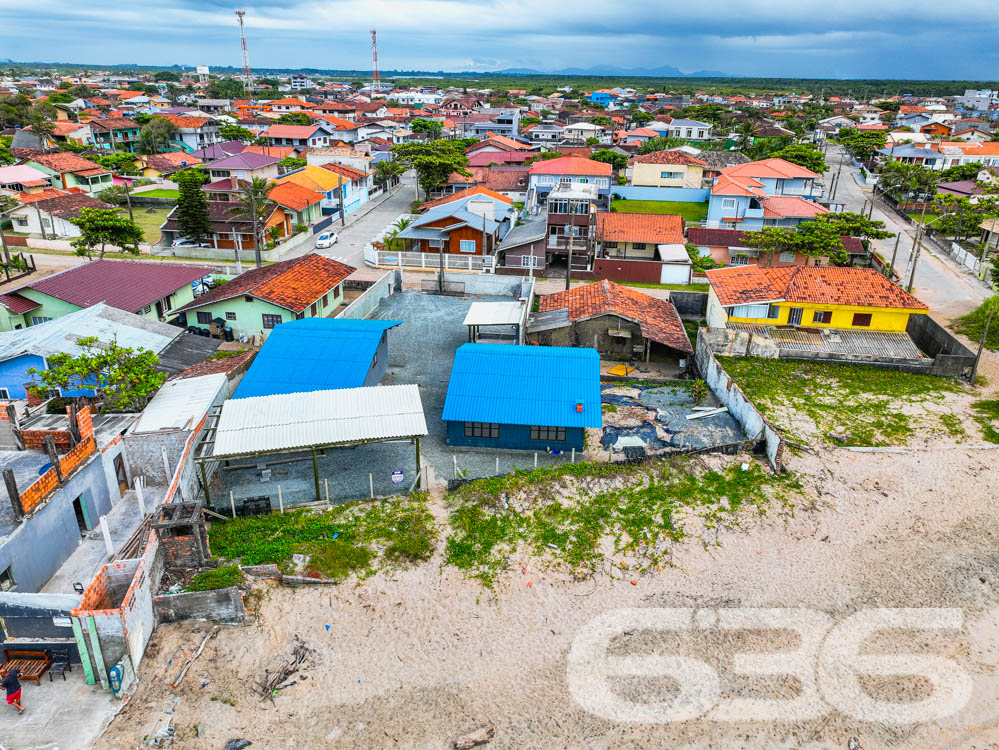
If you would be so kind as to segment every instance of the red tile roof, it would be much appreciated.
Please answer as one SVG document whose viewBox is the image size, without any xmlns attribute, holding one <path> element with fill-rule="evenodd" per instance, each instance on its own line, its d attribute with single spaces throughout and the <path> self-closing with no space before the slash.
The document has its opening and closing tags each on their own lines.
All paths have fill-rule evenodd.
<svg viewBox="0 0 999 750">
<path fill-rule="evenodd" d="M 64 195 L 52 197 L 42 201 L 37 201 L 33 204 L 41 211 L 53 216 L 67 220 L 79 216 L 81 208 L 110 209 L 114 207 L 86 194 L 78 193 L 68 193 Z"/>
<path fill-rule="evenodd" d="M 88 307 L 101 302 L 133 313 L 212 272 L 207 268 L 191 265 L 102 259 L 91 261 L 28 284 L 24 286 L 81 307 Z"/>
<path fill-rule="evenodd" d="M 268 193 L 267 197 L 283 207 L 287 207 L 300 212 L 311 205 L 318 203 L 323 199 L 323 195 L 293 182 L 289 181 L 275 185 Z"/>
<path fill-rule="evenodd" d="M 609 314 L 618 315 L 638 323 L 644 337 L 663 344 L 675 350 L 689 354 L 694 351 L 674 306 L 670 301 L 652 297 L 621 285 L 605 280 L 594 284 L 588 284 L 553 294 L 542 296 L 539 302 L 539 312 L 568 308 L 569 319 L 573 322 Z"/>
<path fill-rule="evenodd" d="M 29 160 L 60 173 L 77 173 L 97 169 L 103 172 L 108 171 L 102 169 L 96 164 L 76 154 L 68 152 L 59 152 L 61 153 L 43 154 L 35 155 Z"/>
<path fill-rule="evenodd" d="M 51 188 L 47 188 L 37 193 L 19 193 L 17 197 L 20 203 L 33 203 L 39 201 L 45 201 L 59 196 L 71 194 L 66 190 Z"/>
<path fill-rule="evenodd" d="M 186 167 L 198 165 L 202 163 L 202 159 L 180 151 L 149 155 L 140 157 L 145 163 L 148 168 L 154 169 L 161 173 L 169 173 Z"/>
<path fill-rule="evenodd" d="M 658 244 L 684 244 L 683 219 L 680 215 L 606 212 L 597 212 L 596 217 L 596 235 L 599 242 L 640 242 Z"/>
<path fill-rule="evenodd" d="M 41 306 L 39 303 L 22 296 L 22 295 L 12 292 L 13 293 L 0 294 L 0 304 L 13 314 L 21 314 Z"/>
<path fill-rule="evenodd" d="M 659 151 L 632 157 L 628 160 L 628 164 L 642 163 L 671 165 L 687 165 L 707 167 L 706 163 L 681 151 L 670 151 Z"/>
<path fill-rule="evenodd" d="M 847 305 L 895 309 L 928 310 L 927 306 L 873 269 L 867 268 L 799 266 L 764 268 L 757 266 L 745 266 L 710 270 L 706 272 L 710 285 L 723 306 L 769 302 L 783 300 L 790 302 L 829 305 Z"/>
<path fill-rule="evenodd" d="M 703 246 L 732 247 L 745 247 L 745 239 L 748 233 L 739 230 L 729 229 L 712 229 L 697 227 L 689 227 L 687 231 L 687 237 L 690 242 L 696 245 Z"/>
<path fill-rule="evenodd" d="M 801 166 L 779 158 L 770 158 L 746 163 L 722 169 L 722 173 L 731 177 L 772 178 L 784 179 L 791 178 L 819 178 L 818 174 Z"/>
<path fill-rule="evenodd" d="M 91 129 L 118 130 L 128 129 L 135 130 L 139 129 L 141 126 L 133 120 L 126 118 L 107 117 L 105 118 L 98 118 L 88 121 Z"/>
<path fill-rule="evenodd" d="M 316 254 L 311 254 L 248 271 L 202 296 L 176 311 L 184 311 L 222 300 L 245 295 L 249 295 L 297 313 L 303 312 L 307 307 L 354 272 L 355 268 Z"/>
<path fill-rule="evenodd" d="M 156 115 L 167 120 L 179 128 L 190 128 L 194 129 L 201 128 L 213 120 L 209 117 L 203 117 L 166 114 Z"/>
<path fill-rule="evenodd" d="M 450 195 L 423 203 L 419 208 L 421 211 L 468 197 L 477 194 L 481 194 L 509 204 L 513 203 L 512 199 L 502 195 L 488 188 L 477 185 L 462 190 Z"/>
<path fill-rule="evenodd" d="M 583 175 L 610 176 L 612 171 L 611 164 L 571 156 L 536 162 L 530 168 L 531 174 L 555 175 Z"/>
<path fill-rule="evenodd" d="M 366 179 L 366 173 L 360 170 L 354 169 L 341 164 L 331 163 L 327 163 L 319 166 L 341 176 L 350 181 L 354 182 Z"/>
<path fill-rule="evenodd" d="M 192 378 L 213 374 L 224 374 L 228 375 L 248 368 L 256 354 L 257 350 L 251 350 L 233 356 L 216 359 L 210 359 L 193 365 L 171 376 L 169 380 Z"/>
<path fill-rule="evenodd" d="M 762 203 L 765 218 L 789 218 L 812 217 L 823 214 L 829 213 L 829 209 L 815 202 L 796 196 L 775 196 L 764 198 Z"/>
<path fill-rule="evenodd" d="M 303 126 L 295 125 L 283 125 L 277 124 L 269 127 L 261 133 L 261 137 L 280 138 L 306 139 L 311 137 L 315 133 L 319 126 L 315 125 L 307 125 Z"/>
</svg>

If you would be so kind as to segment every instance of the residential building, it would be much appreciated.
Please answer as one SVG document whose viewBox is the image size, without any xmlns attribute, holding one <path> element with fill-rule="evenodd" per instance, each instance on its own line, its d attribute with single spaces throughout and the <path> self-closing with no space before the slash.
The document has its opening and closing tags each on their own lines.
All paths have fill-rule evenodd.
<svg viewBox="0 0 999 750">
<path fill-rule="evenodd" d="M 341 178 L 340 192 L 339 197 L 343 203 L 344 214 L 348 215 L 354 212 L 369 200 L 370 192 L 373 188 L 373 175 L 361 171 L 341 164 L 331 162 L 321 165 L 322 169 L 332 172 Z M 339 212 L 339 206 L 330 206 L 328 213 Z"/>
<path fill-rule="evenodd" d="M 493 255 L 499 242 L 506 234 L 512 225 L 516 210 L 512 205 L 512 200 L 490 191 L 480 191 L 466 196 L 448 196 L 413 220 L 397 237 L 403 242 L 407 251 L 470 255 Z"/>
<path fill-rule="evenodd" d="M 219 141 L 218 132 L 219 122 L 212 117 L 184 115 L 161 114 L 160 117 L 169 121 L 178 129 L 174 141 L 178 145 L 185 151 L 191 152 L 211 146 Z"/>
<path fill-rule="evenodd" d="M 108 150 L 134 152 L 139 138 L 141 126 L 132 120 L 120 117 L 93 118 L 86 123 L 90 128 L 94 145 L 98 148 Z"/>
<path fill-rule="evenodd" d="M 687 119 L 674 119 L 668 125 L 667 135 L 671 137 L 699 141 L 710 140 L 712 137 L 712 124 L 695 120 Z"/>
<path fill-rule="evenodd" d="M 226 249 L 244 251 L 251 251 L 255 249 L 256 242 L 253 231 L 253 219 L 247 211 L 234 207 L 231 201 L 216 201 L 208 200 L 209 220 L 212 232 L 210 236 L 203 238 L 206 245 L 216 249 Z M 272 227 L 277 227 L 278 238 L 286 236 L 288 223 L 285 210 L 273 202 L 266 207 L 262 230 L 265 236 L 269 238 Z M 161 227 L 164 242 L 168 244 L 183 237 L 176 216 L 176 207 L 174 207 Z"/>
<path fill-rule="evenodd" d="M 268 179 L 275 179 L 278 175 L 278 166 L 279 158 L 272 156 L 250 152 L 241 152 L 219 160 L 211 162 L 208 166 L 208 171 L 213 181 L 224 178 L 231 177 L 247 180 L 257 177 Z"/>
<path fill-rule="evenodd" d="M 518 137 L 521 114 L 520 109 L 481 109 L 474 115 L 470 115 L 466 120 L 470 118 L 474 120 L 471 124 L 471 135 L 480 138 L 490 133 L 511 138 Z"/>
<path fill-rule="evenodd" d="M 350 181 L 334 172 L 312 164 L 307 164 L 306 166 L 283 175 L 276 180 L 277 184 L 293 183 L 321 195 L 320 211 L 321 215 L 329 215 L 339 211 L 341 199 L 341 188 Z"/>
<path fill-rule="evenodd" d="M 205 163 L 226 158 L 235 154 L 241 153 L 247 146 L 239 141 L 227 141 L 209 145 L 191 152 L 191 156 L 201 159 Z"/>
<path fill-rule="evenodd" d="M 528 323 L 528 334 L 543 346 L 592 346 L 604 359 L 648 360 L 655 354 L 657 363 L 665 359 L 674 361 L 680 371 L 685 370 L 694 350 L 672 301 L 649 296 L 631 288 L 605 280 L 540 297 L 538 311 L 543 314 L 565 310 L 566 316 L 556 324 L 533 327 Z"/>
<path fill-rule="evenodd" d="M 347 147 L 326 147 L 310 149 L 305 156 L 309 164 L 320 166 L 330 163 L 340 164 L 365 173 L 369 174 L 373 171 L 372 166 L 374 159 L 370 154 Z"/>
<path fill-rule="evenodd" d="M 744 230 L 757 230 L 765 226 L 795 226 L 820 214 L 828 213 L 828 209 L 815 202 L 821 192 L 817 183 L 819 175 L 805 168 L 781 159 L 773 158 L 723 169 L 711 189 L 706 226 L 714 228 L 736 228 Z"/>
<path fill-rule="evenodd" d="M 734 229 L 716 229 L 696 227 L 690 227 L 687 231 L 687 240 L 698 247 L 699 254 L 703 257 L 709 257 L 719 266 L 735 266 L 758 265 L 762 267 L 771 267 L 817 265 L 825 266 L 831 264 L 828 257 L 814 257 L 792 252 L 785 252 L 777 254 L 760 253 L 756 248 L 750 247 L 746 244 L 747 232 Z M 850 258 L 860 258 L 866 256 L 867 251 L 860 239 L 855 237 L 843 236 L 841 240 L 845 251 Z"/>
<path fill-rule="evenodd" d="M 8 319 L 12 329 L 19 323 L 24 327 L 37 325 L 103 302 L 109 306 L 155 320 L 168 320 L 176 314 L 173 310 L 194 298 L 192 284 L 211 272 L 208 268 L 191 265 L 100 259 L 67 269 L 29 283 L 7 293 L 28 300 L 36 306 L 23 313 L 20 320 Z"/>
<path fill-rule="evenodd" d="M 736 151 L 708 151 L 689 146 L 683 146 L 673 150 L 681 151 L 696 158 L 705 164 L 703 171 L 703 180 L 702 187 L 711 187 L 715 179 L 720 176 L 722 169 L 748 163 L 750 159 L 740 152 Z"/>
<path fill-rule="evenodd" d="M 321 219 L 320 204 L 325 195 L 289 181 L 278 184 L 271 188 L 268 194 L 268 198 L 284 209 L 285 217 L 284 235 L 289 236 L 296 232 L 296 227 L 311 227 Z"/>
<path fill-rule="evenodd" d="M 467 343 L 456 349 L 442 415 L 449 445 L 537 451 L 583 451 L 585 428 L 602 428 L 599 354 L 592 348 L 517 346 L 499 344 Z M 536 384 L 526 399 L 525 386 Z"/>
<path fill-rule="evenodd" d="M 549 192 L 557 185 L 594 185 L 597 189 L 597 193 L 603 208 L 607 205 L 610 189 L 610 179 L 612 168 L 610 164 L 577 157 L 562 157 L 533 163 L 530 168 L 528 202 L 530 207 L 544 203 Z"/>
<path fill-rule="evenodd" d="M 544 198 L 546 211 L 547 243 L 545 261 L 539 267 L 563 270 L 571 268 L 573 272 L 590 270 L 593 260 L 595 216 L 600 202 L 598 186 L 591 183 L 559 183 Z"/>
<path fill-rule="evenodd" d="M 8 212 L 15 231 L 26 234 L 43 236 L 48 239 L 61 239 L 79 237 L 81 233 L 80 228 L 70 220 L 79 217 L 81 209 L 86 208 L 110 209 L 114 207 L 83 193 L 68 193 L 51 197 L 45 197 L 45 193 L 40 194 L 29 194 L 22 197 L 22 205 Z"/>
<path fill-rule="evenodd" d="M 562 137 L 562 142 L 569 144 L 573 144 L 582 145 L 591 139 L 595 139 L 598 143 L 610 143 L 612 137 L 607 129 L 600 125 L 585 121 L 581 121 L 567 125 L 563 128 Z"/>
<path fill-rule="evenodd" d="M 113 185 L 111 172 L 76 154 L 68 152 L 34 155 L 25 164 L 51 176 L 52 186 L 64 189 L 77 188 L 86 193 L 97 193 Z"/>
<path fill-rule="evenodd" d="M 292 146 L 299 149 L 327 146 L 338 140 L 333 134 L 334 130 L 328 126 L 318 123 L 305 126 L 293 125 L 282 125 L 276 124 L 269 127 L 261 133 L 262 138 L 272 145 L 279 146 Z"/>
<path fill-rule="evenodd" d="M 51 188 L 52 184 L 50 173 L 23 164 L 4 167 L 0 167 L 0 191 L 6 191 L 18 193 L 36 193 Z"/>
<path fill-rule="evenodd" d="M 178 171 L 202 164 L 202 160 L 191 153 L 186 153 L 182 151 L 176 151 L 159 154 L 145 155 L 137 155 L 136 164 L 142 176 L 149 178 L 158 178 L 167 177 Z"/>
<path fill-rule="evenodd" d="M 497 246 L 498 263 L 508 268 L 531 269 L 538 273 L 546 268 L 547 263 L 548 233 L 547 214 L 529 214 L 520 219 Z"/>
<path fill-rule="evenodd" d="M 564 127 L 551 123 L 542 123 L 531 128 L 524 134 L 533 146 L 557 146 L 564 139 Z"/>
<path fill-rule="evenodd" d="M 632 185 L 648 187 L 702 188 L 703 174 L 708 165 L 699 159 L 682 152 L 672 151 L 659 151 L 632 157 L 628 161 L 627 177 Z"/>
<path fill-rule="evenodd" d="M 273 100 L 266 103 L 270 110 L 277 113 L 287 113 L 313 109 L 314 105 L 302 99 L 295 97 L 288 97 L 280 99 Z"/>
<path fill-rule="evenodd" d="M 601 212 L 595 214 L 595 224 L 593 272 L 597 277 L 629 282 L 691 284 L 692 270 L 691 260 L 685 248 L 683 219 L 677 215 Z"/>
<path fill-rule="evenodd" d="M 601 105 L 606 107 L 615 102 L 620 98 L 619 94 L 612 90 L 608 89 L 603 89 L 590 92 L 586 95 L 586 100 L 591 103 Z"/>
<path fill-rule="evenodd" d="M 710 287 L 706 316 L 709 327 L 724 327 L 729 324 L 742 324 L 905 332 L 911 315 L 927 315 L 928 307 L 873 268 L 860 268 L 801 266 L 776 268 L 746 267 L 707 270 Z"/>
<path fill-rule="evenodd" d="M 304 318 L 325 318 L 333 315 L 342 301 L 342 282 L 356 269 L 317 254 L 309 254 L 301 257 L 250 270 L 215 288 L 176 311 L 184 315 L 186 325 L 210 326 L 215 320 L 222 320 L 238 336 L 268 335 L 270 331 L 282 323 Z"/>
</svg>

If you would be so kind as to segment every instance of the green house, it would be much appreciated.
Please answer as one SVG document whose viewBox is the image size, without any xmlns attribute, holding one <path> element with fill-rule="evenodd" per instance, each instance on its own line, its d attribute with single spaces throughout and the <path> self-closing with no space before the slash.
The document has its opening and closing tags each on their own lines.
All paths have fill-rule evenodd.
<svg viewBox="0 0 999 750">
<path fill-rule="evenodd" d="M 271 329 L 284 322 L 311 317 L 334 317 L 343 299 L 343 282 L 355 269 L 349 266 L 316 254 L 315 253 L 251 270 L 214 289 L 175 311 L 183 315 L 182 324 L 209 328 L 217 319 L 232 328 L 235 336 L 267 335 Z"/>
<path fill-rule="evenodd" d="M 88 194 L 96 193 L 113 186 L 112 173 L 100 166 L 76 154 L 68 152 L 41 154 L 32 157 L 25 163 L 51 176 L 53 187 L 64 189 L 77 188 Z"/>
</svg>

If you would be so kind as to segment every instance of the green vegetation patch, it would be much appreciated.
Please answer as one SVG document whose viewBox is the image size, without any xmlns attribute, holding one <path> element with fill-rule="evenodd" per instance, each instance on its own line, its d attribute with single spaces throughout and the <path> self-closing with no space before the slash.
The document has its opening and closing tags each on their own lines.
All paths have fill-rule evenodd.
<svg viewBox="0 0 999 750">
<path fill-rule="evenodd" d="M 950 327 L 956 332 L 966 336 L 976 343 L 980 341 L 991 310 L 994 310 L 993 317 L 985 344 L 986 348 L 993 350 L 999 350 L 999 296 L 994 296 L 987 299 L 975 310 L 953 321 Z"/>
<path fill-rule="evenodd" d="M 186 587 L 186 591 L 201 591 L 219 589 L 242 585 L 244 581 L 243 574 L 236 565 L 228 565 L 197 573 Z"/>
<path fill-rule="evenodd" d="M 518 547 L 551 558 L 555 564 L 570 567 L 578 577 L 587 576 L 605 564 L 638 572 L 670 564 L 672 548 L 692 535 L 706 545 L 717 545 L 717 531 L 723 526 L 739 525 L 739 511 L 751 507 L 763 512 L 776 500 L 790 508 L 789 495 L 801 486 L 792 475 L 775 476 L 754 463 L 744 472 L 737 463 L 721 471 L 701 469 L 694 459 L 654 459 L 638 464 L 568 464 L 477 480 L 449 494 L 451 532 L 445 547 L 446 561 L 490 587 Z"/>
<path fill-rule="evenodd" d="M 801 439 L 800 426 L 790 411 L 809 416 L 819 433 L 835 444 L 863 446 L 903 445 L 913 432 L 913 406 L 928 400 L 941 401 L 946 394 L 965 392 L 964 387 L 955 380 L 928 375 L 907 373 L 861 365 L 771 359 L 719 357 L 722 365 L 751 401 L 788 437 Z"/>
<path fill-rule="evenodd" d="M 999 399 L 981 400 L 974 402 L 971 406 L 976 413 L 974 416 L 975 421 L 981 426 L 984 439 L 993 443 L 999 443 L 999 403 Z"/>
<path fill-rule="evenodd" d="M 437 531 L 423 492 L 387 501 L 347 503 L 325 511 L 302 510 L 213 522 L 209 537 L 213 553 L 227 560 L 239 560 L 246 565 L 275 563 L 287 570 L 293 554 L 308 554 L 307 572 L 324 578 L 341 579 L 353 573 L 368 575 L 383 567 L 429 559 L 433 552 Z"/>
<path fill-rule="evenodd" d="M 611 201 L 611 211 L 627 213 L 669 214 L 681 215 L 686 222 L 701 222 L 707 218 L 708 202 L 688 202 L 666 201 L 634 200 L 620 199 Z"/>
<path fill-rule="evenodd" d="M 164 198 L 175 200 L 177 200 L 179 196 L 179 190 L 167 189 L 155 189 L 150 191 L 133 192 L 133 196 L 137 197 Z"/>
<path fill-rule="evenodd" d="M 157 244 L 161 238 L 160 226 L 165 222 L 170 210 L 170 207 L 156 208 L 151 209 L 140 206 L 134 205 L 133 210 L 134 221 L 142 230 L 145 242 L 149 244 Z M 104 257 L 108 257 L 107 253 Z"/>
</svg>

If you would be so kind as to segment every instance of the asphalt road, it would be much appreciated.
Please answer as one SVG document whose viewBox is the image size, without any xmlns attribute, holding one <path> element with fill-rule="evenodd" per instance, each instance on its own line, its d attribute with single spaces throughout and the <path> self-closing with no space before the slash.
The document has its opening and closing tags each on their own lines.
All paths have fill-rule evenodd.
<svg viewBox="0 0 999 750">
<path fill-rule="evenodd" d="M 969 272 L 948 258 L 935 255 L 930 245 L 925 242 L 917 260 L 913 294 L 930 306 L 932 312 L 941 318 L 948 319 L 961 315 L 978 306 L 987 295 L 986 287 Z M 870 209 L 871 188 L 861 188 L 853 177 L 860 172 L 844 158 L 842 146 L 829 142 L 826 160 L 830 167 L 826 175 L 827 185 L 842 166 L 835 199 L 845 203 L 845 210 L 859 213 Z M 875 206 L 872 218 L 884 221 L 888 230 L 901 235 L 895 265 L 896 271 L 903 274 L 904 284 L 908 283 L 916 228 L 900 219 L 891 211 Z M 895 238 L 876 240 L 871 244 L 890 262 L 895 244 Z"/>
</svg>

